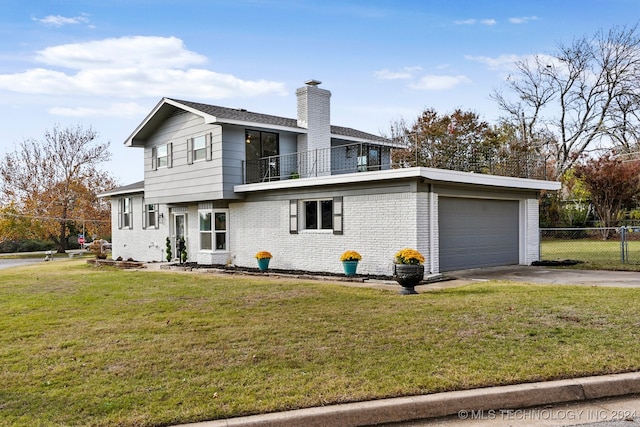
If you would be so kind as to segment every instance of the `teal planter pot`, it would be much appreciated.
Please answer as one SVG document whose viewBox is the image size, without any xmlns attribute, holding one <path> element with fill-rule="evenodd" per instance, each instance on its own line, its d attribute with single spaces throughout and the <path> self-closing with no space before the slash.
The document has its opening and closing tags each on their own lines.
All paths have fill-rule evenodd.
<svg viewBox="0 0 640 427">
<path fill-rule="evenodd" d="M 358 264 L 358 261 L 343 261 L 343 266 L 345 275 L 348 276 L 355 276 Z"/>
<path fill-rule="evenodd" d="M 270 258 L 263 258 L 261 259 L 257 259 L 258 265 L 258 267 L 260 271 L 265 271 L 267 270 L 269 266 Z"/>
</svg>

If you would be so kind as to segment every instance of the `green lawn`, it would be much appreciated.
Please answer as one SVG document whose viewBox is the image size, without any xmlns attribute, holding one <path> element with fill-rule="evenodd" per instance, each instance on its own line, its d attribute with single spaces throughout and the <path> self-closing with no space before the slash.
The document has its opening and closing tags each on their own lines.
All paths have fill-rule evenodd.
<svg viewBox="0 0 640 427">
<path fill-rule="evenodd" d="M 500 282 L 487 282 L 413 296 L 402 296 L 394 292 L 296 280 L 217 277 L 212 275 L 96 269 L 79 260 L 65 260 L 0 271 L 0 425 L 158 426 L 361 400 L 607 373 L 634 371 L 640 369 L 640 313 L 628 304 L 640 296 L 640 289 L 530 285 Z"/>
<path fill-rule="evenodd" d="M 621 245 L 619 241 L 615 240 L 606 241 L 595 239 L 544 239 L 541 245 L 541 260 L 556 260 L 567 259 L 578 260 L 584 262 L 576 268 L 601 269 L 626 270 L 640 271 L 640 241 L 629 241 L 627 246 L 628 254 L 628 262 L 624 263 L 621 262 Z"/>
</svg>

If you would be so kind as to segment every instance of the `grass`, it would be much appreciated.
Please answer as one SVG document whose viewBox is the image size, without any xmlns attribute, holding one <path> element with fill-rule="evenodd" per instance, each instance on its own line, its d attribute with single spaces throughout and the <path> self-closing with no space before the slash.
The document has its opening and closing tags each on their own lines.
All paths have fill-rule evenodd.
<svg viewBox="0 0 640 427">
<path fill-rule="evenodd" d="M 350 287 L 322 282 L 224 277 L 202 274 L 126 271 L 89 267 L 81 260 L 68 260 L 0 271 L 0 426 L 19 425 L 159 426 L 353 401 L 638 370 L 640 366 L 640 313 L 628 304 L 640 295 L 640 289 L 553 286 L 489 282 L 407 297 L 388 291 Z"/>
<path fill-rule="evenodd" d="M 614 241 L 570 239 L 554 239 L 552 240 L 543 240 L 541 247 L 541 260 L 548 260 L 570 259 L 582 261 L 583 264 L 578 265 L 574 268 L 587 269 L 622 270 L 640 271 L 640 241 L 634 240 L 628 242 L 628 263 L 621 263 L 621 252 L 620 241 Z"/>
</svg>

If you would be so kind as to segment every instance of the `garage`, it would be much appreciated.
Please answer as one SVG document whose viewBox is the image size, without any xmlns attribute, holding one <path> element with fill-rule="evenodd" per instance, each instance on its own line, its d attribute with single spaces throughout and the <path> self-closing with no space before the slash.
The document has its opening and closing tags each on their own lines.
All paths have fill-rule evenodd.
<svg viewBox="0 0 640 427">
<path fill-rule="evenodd" d="M 438 206 L 439 246 L 439 264 L 440 272 L 472 268 L 519 264 L 519 200 L 504 200 L 446 197 L 439 197 Z"/>
</svg>

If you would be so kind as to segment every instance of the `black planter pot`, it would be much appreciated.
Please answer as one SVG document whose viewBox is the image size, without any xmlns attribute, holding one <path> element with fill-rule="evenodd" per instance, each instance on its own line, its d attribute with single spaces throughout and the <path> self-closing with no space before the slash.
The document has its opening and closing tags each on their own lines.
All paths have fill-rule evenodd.
<svg viewBox="0 0 640 427">
<path fill-rule="evenodd" d="M 414 288 L 417 285 L 424 279 L 424 265 L 404 264 L 394 264 L 394 269 L 393 273 L 394 279 L 404 288 L 399 292 L 402 294 L 417 294 Z"/>
</svg>

